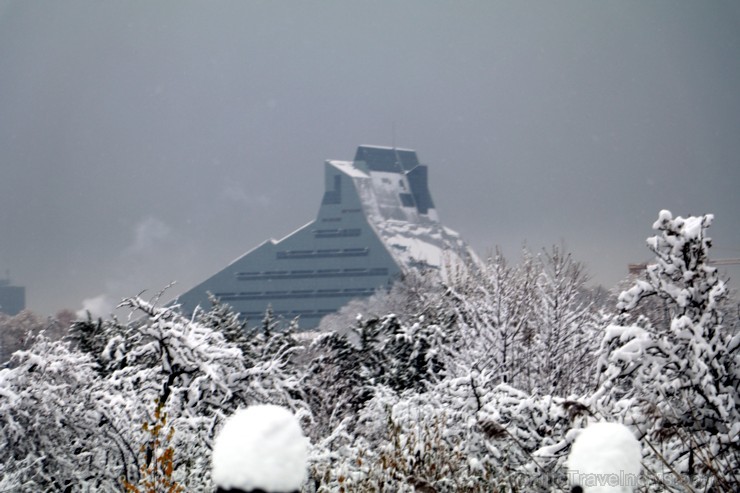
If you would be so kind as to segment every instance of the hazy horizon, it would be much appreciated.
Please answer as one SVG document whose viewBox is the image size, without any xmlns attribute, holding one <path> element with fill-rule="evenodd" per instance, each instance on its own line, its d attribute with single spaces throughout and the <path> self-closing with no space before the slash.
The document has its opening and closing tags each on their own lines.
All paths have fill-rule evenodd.
<svg viewBox="0 0 740 493">
<path fill-rule="evenodd" d="M 740 5 L 734 2 L 655 1 L 583 2 L 319 2 L 315 3 L 154 1 L 150 2 L 0 1 L 0 274 L 9 269 L 13 283 L 26 286 L 28 308 L 42 314 L 97 306 L 104 311 L 121 298 L 145 290 L 152 295 L 174 280 L 171 296 L 188 289 L 268 238 L 281 238 L 315 218 L 323 191 L 323 162 L 327 159 L 351 160 L 358 144 L 389 145 L 414 149 L 429 168 L 430 190 L 444 225 L 460 233 L 481 257 L 498 244 L 512 263 L 524 243 L 534 251 L 562 242 L 587 267 L 594 281 L 610 289 L 627 275 L 627 264 L 651 259 L 645 241 L 661 208 L 682 216 L 715 213 L 713 258 L 740 258 Z M 726 268 L 737 288 L 740 267 Z"/>
</svg>

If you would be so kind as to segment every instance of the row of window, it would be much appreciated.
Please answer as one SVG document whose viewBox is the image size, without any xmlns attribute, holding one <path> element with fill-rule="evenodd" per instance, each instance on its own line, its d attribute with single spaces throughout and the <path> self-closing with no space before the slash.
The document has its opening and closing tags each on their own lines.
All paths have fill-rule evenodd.
<svg viewBox="0 0 740 493">
<path fill-rule="evenodd" d="M 273 311 L 273 316 L 282 317 L 286 319 L 291 319 L 297 317 L 304 318 L 321 318 L 336 311 L 334 310 L 320 309 L 322 310 L 291 310 Z M 249 319 L 261 318 L 265 315 L 264 311 L 250 311 L 248 312 L 241 312 L 240 315 Z"/>
<path fill-rule="evenodd" d="M 334 229 L 320 229 L 314 230 L 314 234 L 315 238 L 332 238 L 349 237 L 353 237 L 360 236 L 362 230 L 358 228 L 352 228 L 344 229 L 336 228 Z"/>
<path fill-rule="evenodd" d="M 260 300 L 295 299 L 315 298 L 354 297 L 369 296 L 375 292 L 375 288 L 348 288 L 346 289 L 330 289 L 308 290 L 300 290 L 266 291 L 262 292 L 258 291 L 244 292 L 222 292 L 214 293 L 216 297 L 223 301 Z"/>
<path fill-rule="evenodd" d="M 344 257 L 350 257 L 367 256 L 369 253 L 369 248 L 365 247 L 363 248 L 326 249 L 310 250 L 289 250 L 279 251 L 275 254 L 277 259 L 315 258 Z"/>
<path fill-rule="evenodd" d="M 347 277 L 372 276 L 387 276 L 390 271 L 386 268 L 348 268 L 346 269 L 333 269 L 268 271 L 238 272 L 235 275 L 236 279 L 241 281 L 262 280 L 297 279 L 324 278 Z"/>
</svg>

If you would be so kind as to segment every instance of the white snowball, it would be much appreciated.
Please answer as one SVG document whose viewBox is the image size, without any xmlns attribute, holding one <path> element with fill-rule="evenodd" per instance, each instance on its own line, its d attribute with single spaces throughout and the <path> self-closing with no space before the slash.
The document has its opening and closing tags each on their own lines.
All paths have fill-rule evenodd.
<svg viewBox="0 0 740 493">
<path fill-rule="evenodd" d="M 270 492 L 286 492 L 300 489 L 307 476 L 307 464 L 308 440 L 303 434 L 296 417 L 289 411 L 281 407 L 272 405 L 258 405 L 238 410 L 229 418 L 216 438 L 214 445 L 212 478 L 216 486 L 224 488 L 238 488 L 246 491 L 258 488 Z"/>
<path fill-rule="evenodd" d="M 623 424 L 602 422 L 592 424 L 580 432 L 572 446 L 567 462 L 567 473 L 570 486 L 580 486 L 584 493 L 620 492 L 627 493 L 634 491 L 638 485 L 642 456 L 639 443 L 631 431 Z"/>
</svg>

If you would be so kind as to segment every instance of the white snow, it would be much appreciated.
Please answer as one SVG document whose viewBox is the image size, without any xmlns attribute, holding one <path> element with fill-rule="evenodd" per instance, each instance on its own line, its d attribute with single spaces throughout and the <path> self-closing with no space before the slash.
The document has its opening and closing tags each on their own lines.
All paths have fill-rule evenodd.
<svg viewBox="0 0 740 493">
<path fill-rule="evenodd" d="M 225 489 L 236 488 L 247 491 L 259 488 L 268 492 L 286 492 L 300 489 L 307 476 L 307 463 L 308 443 L 295 416 L 285 408 L 273 405 L 256 405 L 245 409 L 237 410 L 227 421 L 215 440 L 213 452 L 213 468 L 212 477 L 215 484 Z"/>
<path fill-rule="evenodd" d="M 426 214 L 420 214 L 415 207 L 403 207 L 399 194 L 410 192 L 410 186 L 405 175 L 400 173 L 371 171 L 367 173 L 359 171 L 348 163 L 331 162 L 352 178 L 368 222 L 387 246 L 389 252 L 399 263 L 407 268 L 419 265 L 424 265 L 444 271 L 447 264 L 458 267 L 465 263 L 465 259 L 475 257 L 456 232 L 441 225 L 435 209 L 429 209 Z"/>
<path fill-rule="evenodd" d="M 360 169 L 355 166 L 353 162 L 333 160 L 330 160 L 329 163 L 333 166 L 339 169 L 347 175 L 353 178 L 368 178 L 369 175 Z"/>
<path fill-rule="evenodd" d="M 602 422 L 591 424 L 580 433 L 573 444 L 567 462 L 567 473 L 570 486 L 581 486 L 584 493 L 618 492 L 629 493 L 636 489 L 641 468 L 642 455 L 639 443 L 631 431 L 623 424 Z"/>
<path fill-rule="evenodd" d="M 663 209 L 659 213 L 659 217 L 657 221 L 653 224 L 652 228 L 657 230 L 669 222 L 673 220 L 672 213 L 668 210 Z"/>
</svg>

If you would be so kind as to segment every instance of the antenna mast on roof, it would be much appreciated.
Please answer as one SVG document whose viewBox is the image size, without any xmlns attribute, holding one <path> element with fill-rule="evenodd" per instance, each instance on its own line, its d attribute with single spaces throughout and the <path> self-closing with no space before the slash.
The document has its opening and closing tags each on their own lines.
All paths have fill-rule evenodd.
<svg viewBox="0 0 740 493">
<path fill-rule="evenodd" d="M 394 121 L 392 121 L 392 147 L 395 151 L 396 145 L 396 122 Z"/>
</svg>

